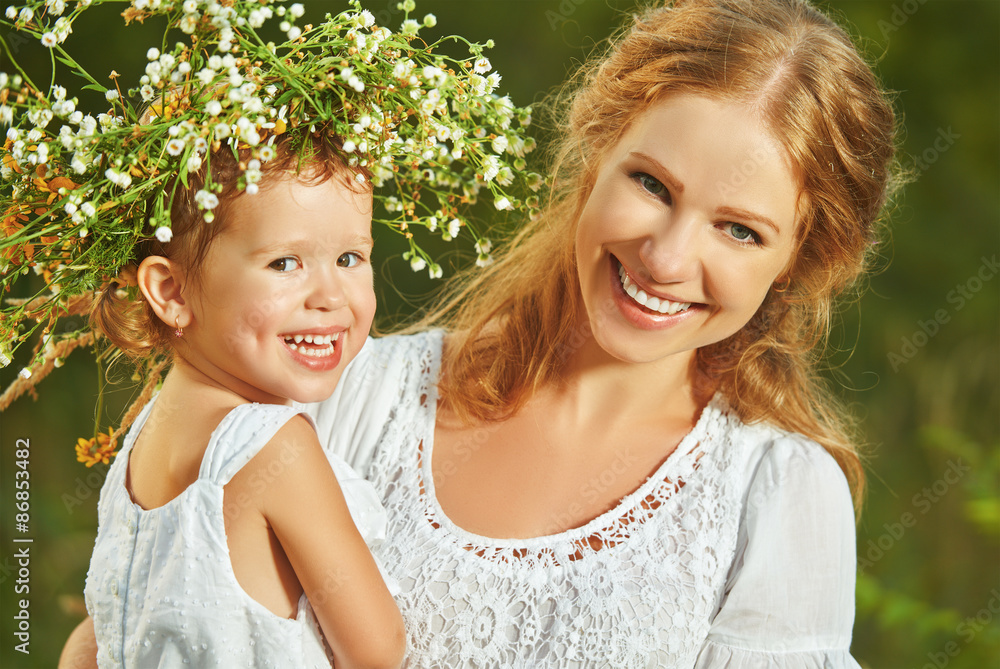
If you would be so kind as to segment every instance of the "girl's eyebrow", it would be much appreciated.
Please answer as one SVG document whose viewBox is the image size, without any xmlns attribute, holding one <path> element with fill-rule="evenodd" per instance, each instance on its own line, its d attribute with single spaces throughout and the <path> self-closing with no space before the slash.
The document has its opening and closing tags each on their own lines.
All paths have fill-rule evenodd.
<svg viewBox="0 0 1000 669">
<path fill-rule="evenodd" d="M 322 240 L 301 238 L 301 239 L 283 240 L 268 244 L 251 251 L 250 255 L 254 257 L 301 251 L 311 251 L 322 245 Z M 370 249 L 374 246 L 373 237 L 369 234 L 357 234 L 342 242 L 345 247 L 359 246 Z"/>
</svg>

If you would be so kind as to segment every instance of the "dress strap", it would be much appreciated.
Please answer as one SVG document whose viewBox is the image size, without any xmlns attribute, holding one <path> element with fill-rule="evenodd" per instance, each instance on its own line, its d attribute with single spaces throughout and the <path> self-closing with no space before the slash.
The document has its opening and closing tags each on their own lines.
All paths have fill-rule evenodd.
<svg viewBox="0 0 1000 669">
<path fill-rule="evenodd" d="M 199 478 L 209 480 L 219 485 L 225 485 L 256 455 L 291 418 L 302 412 L 293 406 L 249 403 L 237 406 L 225 416 L 212 433 L 202 461 Z"/>
</svg>

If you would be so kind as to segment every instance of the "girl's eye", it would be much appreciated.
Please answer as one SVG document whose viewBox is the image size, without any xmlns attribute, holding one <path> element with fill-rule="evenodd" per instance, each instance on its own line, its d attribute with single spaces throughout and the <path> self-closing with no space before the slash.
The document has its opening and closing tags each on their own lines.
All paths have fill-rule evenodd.
<svg viewBox="0 0 1000 669">
<path fill-rule="evenodd" d="M 724 227 L 728 228 L 730 236 L 740 243 L 755 245 L 760 245 L 761 241 L 760 236 L 747 226 L 737 223 L 726 223 Z"/>
<path fill-rule="evenodd" d="M 654 196 L 662 198 L 669 198 L 669 193 L 664 185 L 654 177 L 646 173 L 641 172 L 637 172 L 631 175 L 631 176 L 645 191 Z"/>
<path fill-rule="evenodd" d="M 269 263 L 268 267 L 279 272 L 289 272 L 301 267 L 299 260 L 293 257 L 282 257 Z"/>
<path fill-rule="evenodd" d="M 360 254 L 353 252 L 347 252 L 338 257 L 337 264 L 338 267 L 349 268 L 353 267 L 362 261 Z"/>
</svg>

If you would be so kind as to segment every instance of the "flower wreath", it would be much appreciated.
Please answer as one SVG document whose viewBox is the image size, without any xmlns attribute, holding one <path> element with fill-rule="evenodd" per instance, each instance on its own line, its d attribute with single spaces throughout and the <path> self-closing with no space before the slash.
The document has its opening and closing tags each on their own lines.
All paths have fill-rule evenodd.
<svg viewBox="0 0 1000 669">
<path fill-rule="evenodd" d="M 538 189 L 542 177 L 526 172 L 525 156 L 535 145 L 524 133 L 532 114 L 494 93 L 501 79 L 482 52 L 493 43 L 477 44 L 452 35 L 426 45 L 418 31 L 437 24 L 433 14 L 413 20 L 414 0 L 400 2 L 405 17 L 398 33 L 376 24 L 373 15 L 352 0 L 350 9 L 317 25 L 296 26 L 305 9 L 298 3 L 287 5 L 280 0 L 131 0 L 122 14 L 126 24 L 159 15 L 167 19 L 162 42 L 147 50 L 145 73 L 135 87 L 124 91 L 115 72 L 109 89 L 88 73 L 63 47 L 78 16 L 89 8 L 116 0 L 38 0 L 7 9 L 0 23 L 38 39 L 57 59 L 83 81 L 82 88 L 103 92 L 110 109 L 94 117 L 77 109 L 80 99 L 56 84 L 44 89 L 34 84 L 3 43 L 15 71 L 0 73 L 0 126 L 7 126 L 0 170 L 0 201 L 4 236 L 0 244 L 0 295 L 7 297 L 21 277 L 32 271 L 43 278 L 41 291 L 25 299 L 6 299 L 0 311 L 0 364 L 9 365 L 14 350 L 42 328 L 30 362 L 0 398 L 0 411 L 38 382 L 76 348 L 94 343 L 90 325 L 55 327 L 60 316 L 86 315 L 95 292 L 113 281 L 126 290 L 133 284 L 133 250 L 143 239 L 171 240 L 171 195 L 164 186 L 203 173 L 204 185 L 195 198 L 207 225 L 212 222 L 222 184 L 213 182 L 207 162 L 225 144 L 251 158 L 242 162 L 237 188 L 255 194 L 262 164 L 274 156 L 273 143 L 278 136 L 322 132 L 338 136 L 346 164 L 370 175 L 377 207 L 374 219 L 405 236 L 410 246 L 404 257 L 414 269 L 440 278 L 443 269 L 418 245 L 414 231 L 450 239 L 466 235 L 474 243 L 480 265 L 490 262 L 490 243 L 462 212 L 487 191 L 497 209 L 536 209 L 538 197 L 517 198 L 515 184 Z M 131 422 L 128 413 L 121 427 L 77 446 L 82 461 L 106 461 L 118 434 Z M 165 362 L 154 358 L 146 367 L 147 384 L 137 404 L 149 393 Z M 260 29 L 276 17 L 285 42 L 265 42 Z M 439 52 L 446 41 L 468 48 L 469 57 L 456 59 Z"/>
</svg>

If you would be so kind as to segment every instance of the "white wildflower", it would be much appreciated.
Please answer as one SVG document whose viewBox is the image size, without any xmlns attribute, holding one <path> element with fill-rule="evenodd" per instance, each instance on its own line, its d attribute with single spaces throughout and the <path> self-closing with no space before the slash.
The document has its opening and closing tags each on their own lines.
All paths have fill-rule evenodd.
<svg viewBox="0 0 1000 669">
<path fill-rule="evenodd" d="M 116 185 L 120 186 L 122 188 L 128 188 L 130 185 L 132 180 L 127 171 L 123 172 L 119 172 L 112 168 L 108 168 L 105 172 L 106 178 Z"/>
<path fill-rule="evenodd" d="M 508 147 L 508 138 L 504 135 L 499 135 L 492 141 L 491 145 L 492 151 L 498 155 L 503 154 Z"/>
<path fill-rule="evenodd" d="M 93 202 L 88 201 L 81 204 L 80 210 L 83 214 L 89 218 L 92 218 L 96 213 L 96 208 Z"/>
<path fill-rule="evenodd" d="M 209 68 L 205 68 L 196 73 L 196 78 L 205 86 L 209 86 L 213 81 L 217 75 L 216 71 Z"/>
<path fill-rule="evenodd" d="M 492 248 L 492 244 L 490 240 L 485 238 L 475 241 L 475 250 L 480 254 L 488 254 Z"/>
<path fill-rule="evenodd" d="M 481 57 L 475 61 L 473 69 L 476 74 L 484 74 L 490 71 L 492 67 L 490 62 L 486 57 Z"/>
<path fill-rule="evenodd" d="M 75 173 L 80 174 L 85 173 L 88 167 L 86 163 L 79 154 L 74 154 L 71 163 L 71 167 Z"/>
<path fill-rule="evenodd" d="M 410 258 L 410 262 L 411 268 L 414 272 L 420 271 L 426 267 L 426 263 L 425 259 L 421 257 L 416 254 L 412 254 Z"/>
<path fill-rule="evenodd" d="M 146 56 L 148 61 L 154 61 L 158 60 L 160 56 L 160 52 L 157 48 L 153 47 L 153 48 L 148 49 Z"/>
<path fill-rule="evenodd" d="M 28 23 L 32 20 L 33 16 L 33 11 L 30 7 L 25 7 L 20 10 L 18 17 L 18 21 L 21 23 Z"/>
<path fill-rule="evenodd" d="M 221 103 L 217 100 L 212 99 L 205 106 L 205 111 L 209 114 L 214 117 L 219 115 L 222 111 L 222 107 Z"/>
<path fill-rule="evenodd" d="M 505 195 L 495 200 L 494 206 L 498 210 L 512 210 L 513 206 L 509 199 Z"/>
<path fill-rule="evenodd" d="M 245 192 L 249 195 L 256 195 L 259 191 L 259 186 L 255 183 L 248 183 L 245 188 Z"/>
<path fill-rule="evenodd" d="M 430 279 L 437 279 L 443 277 L 443 272 L 441 266 L 433 262 L 429 267 L 428 271 Z"/>
<path fill-rule="evenodd" d="M 484 268 L 492 264 L 493 260 L 492 256 L 486 255 L 481 255 L 477 257 L 476 266 Z"/>
<path fill-rule="evenodd" d="M 55 16 L 61 16 L 65 10 L 65 0 L 47 0 L 46 4 L 49 14 Z"/>
<path fill-rule="evenodd" d="M 369 10 L 365 9 L 358 15 L 356 19 L 359 26 L 367 28 L 372 26 L 375 22 L 374 16 Z"/>
<path fill-rule="evenodd" d="M 188 172 L 194 172 L 201 168 L 202 160 L 201 156 L 194 152 L 188 159 L 186 165 Z"/>
<path fill-rule="evenodd" d="M 5 16 L 10 20 L 16 20 L 17 16 L 17 9 L 13 6 L 8 6 L 5 12 Z"/>
<path fill-rule="evenodd" d="M 167 226 L 159 226 L 155 231 L 155 236 L 158 241 L 162 243 L 167 243 L 171 241 L 172 237 L 172 229 Z"/>
<path fill-rule="evenodd" d="M 231 134 L 231 128 L 228 124 L 224 123 L 217 123 L 213 128 L 214 139 L 224 139 L 228 138 Z"/>
<path fill-rule="evenodd" d="M 514 175 L 510 167 L 503 166 L 496 177 L 498 185 L 506 187 L 513 183 L 514 179 Z"/>
<path fill-rule="evenodd" d="M 168 141 L 166 148 L 167 153 L 173 156 L 177 156 L 181 154 L 185 148 L 185 143 L 179 139 L 175 138 Z"/>
<path fill-rule="evenodd" d="M 419 30 L 420 24 L 418 24 L 416 20 L 411 19 L 403 20 L 400 30 L 401 34 L 406 35 L 416 35 Z"/>
<path fill-rule="evenodd" d="M 215 194 L 203 189 L 201 189 L 196 193 L 194 198 L 197 205 L 204 210 L 213 210 L 218 206 L 219 202 L 218 198 Z"/>
<path fill-rule="evenodd" d="M 41 39 L 41 43 L 44 47 L 49 48 L 54 48 L 58 44 L 58 40 L 56 36 L 53 32 L 47 32 L 42 35 Z"/>
<path fill-rule="evenodd" d="M 119 98 L 119 92 L 115 89 L 108 89 L 105 93 L 105 97 L 107 101 L 111 102 Z"/>
<path fill-rule="evenodd" d="M 499 172 L 500 167 L 500 163 L 496 156 L 489 155 L 484 161 L 484 168 L 482 176 L 484 181 L 489 182 L 495 178 Z"/>
</svg>

